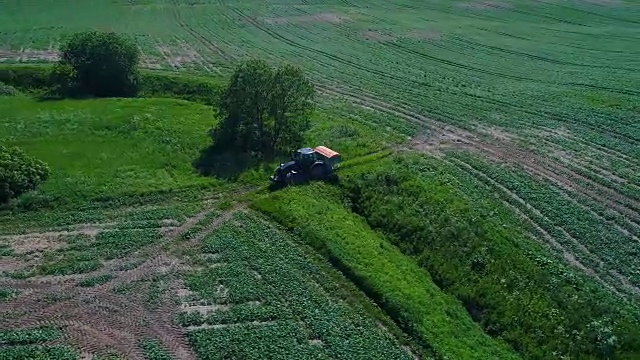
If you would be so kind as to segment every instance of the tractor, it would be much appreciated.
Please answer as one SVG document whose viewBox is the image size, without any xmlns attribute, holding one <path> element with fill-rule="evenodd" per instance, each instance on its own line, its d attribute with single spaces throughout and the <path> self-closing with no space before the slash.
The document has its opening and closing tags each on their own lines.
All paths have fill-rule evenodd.
<svg viewBox="0 0 640 360">
<path fill-rule="evenodd" d="M 334 171 L 341 160 L 340 154 L 324 146 L 319 146 L 315 148 L 303 148 L 293 151 L 290 161 L 282 164 L 276 169 L 274 175 L 270 177 L 274 186 L 285 186 L 302 184 L 312 180 L 329 180 L 335 177 Z"/>
</svg>

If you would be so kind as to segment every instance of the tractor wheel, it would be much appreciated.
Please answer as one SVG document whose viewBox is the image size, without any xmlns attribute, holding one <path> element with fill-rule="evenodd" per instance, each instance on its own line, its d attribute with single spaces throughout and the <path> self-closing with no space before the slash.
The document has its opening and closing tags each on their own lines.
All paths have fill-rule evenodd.
<svg viewBox="0 0 640 360">
<path fill-rule="evenodd" d="M 296 185 L 300 184 L 304 182 L 304 179 L 303 174 L 299 173 L 295 171 L 292 171 L 286 175 L 286 182 L 288 186 Z"/>
<path fill-rule="evenodd" d="M 332 171 L 330 167 L 330 166 L 325 163 L 316 163 L 311 167 L 310 172 L 311 178 L 315 180 L 324 180 L 328 178 Z"/>
</svg>

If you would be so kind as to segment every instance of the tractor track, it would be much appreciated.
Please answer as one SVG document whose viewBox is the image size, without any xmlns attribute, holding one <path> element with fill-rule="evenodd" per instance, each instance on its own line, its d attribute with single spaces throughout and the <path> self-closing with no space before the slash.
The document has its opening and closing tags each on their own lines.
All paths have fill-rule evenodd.
<svg viewBox="0 0 640 360">
<path fill-rule="evenodd" d="M 186 22 L 185 22 L 180 13 L 180 3 L 176 0 L 171 0 L 172 4 L 174 18 L 177 24 L 193 37 L 205 46 L 212 53 L 216 53 L 223 59 L 227 61 L 231 60 L 218 46 L 206 37 L 204 36 Z"/>
<path fill-rule="evenodd" d="M 0 323 L 0 329 L 11 329 L 28 328 L 47 325 L 64 327 L 67 341 L 88 357 L 114 350 L 129 359 L 145 359 L 139 342 L 147 337 L 159 340 L 175 359 L 197 359 L 186 339 L 187 330 L 174 323 L 174 316 L 180 310 L 178 302 L 180 275 L 191 268 L 182 261 L 169 253 L 171 246 L 188 231 L 201 222 L 216 209 L 217 201 L 204 201 L 205 209 L 187 219 L 183 224 L 168 229 L 161 240 L 126 257 L 115 261 L 94 272 L 64 276 L 51 276 L 43 278 L 14 279 L 0 278 L 0 286 L 5 286 L 19 290 L 19 296 L 2 303 L 2 315 L 17 314 Z M 146 296 L 150 286 L 148 280 L 156 276 L 161 276 L 168 286 L 159 298 L 157 306 L 150 307 Z M 239 205 L 224 212 L 210 221 L 202 232 L 202 238 L 229 219 L 235 211 L 243 209 L 245 205 Z M 115 276 L 109 282 L 92 287 L 77 287 L 78 280 L 108 273 Z M 146 259 L 132 270 L 117 270 L 119 263 L 138 260 L 142 257 Z M 114 291 L 123 285 L 131 285 L 133 290 L 123 293 Z M 255 188 L 245 188 L 232 192 L 238 196 L 245 194 Z M 181 243 L 176 248 L 194 245 Z"/>
<path fill-rule="evenodd" d="M 622 296 L 615 286 L 604 280 L 598 275 L 598 271 L 580 262 L 575 256 L 576 254 L 570 251 L 551 236 L 543 226 L 539 224 L 522 210 L 516 206 L 502 199 L 503 204 L 515 211 L 521 218 L 535 227 L 537 231 L 541 233 L 548 244 L 560 252 L 567 261 L 569 263 L 593 278 L 618 295 Z M 496 188 L 505 196 L 512 199 L 525 209 L 531 212 L 548 223 L 553 224 L 542 212 L 521 198 L 515 193 L 472 166 L 459 159 L 450 159 L 455 163 L 464 169 L 468 173 L 475 178 L 486 184 Z M 600 268 L 605 269 L 619 281 L 618 287 L 621 287 L 631 294 L 640 294 L 640 288 L 630 283 L 626 277 L 616 271 L 611 269 L 606 263 L 588 249 L 569 233 L 567 230 L 560 226 L 554 225 L 572 245 L 579 249 L 581 253 L 597 262 Z"/>
</svg>

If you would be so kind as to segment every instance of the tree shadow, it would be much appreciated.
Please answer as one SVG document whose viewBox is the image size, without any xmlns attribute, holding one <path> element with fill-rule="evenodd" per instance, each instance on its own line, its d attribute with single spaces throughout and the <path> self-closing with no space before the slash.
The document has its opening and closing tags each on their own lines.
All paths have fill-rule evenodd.
<svg viewBox="0 0 640 360">
<path fill-rule="evenodd" d="M 241 152 L 214 144 L 201 150 L 199 157 L 192 164 L 202 176 L 211 176 L 227 180 L 235 180 L 244 172 L 251 168 L 257 167 L 262 163 L 262 159 L 255 155 L 245 152 Z"/>
</svg>

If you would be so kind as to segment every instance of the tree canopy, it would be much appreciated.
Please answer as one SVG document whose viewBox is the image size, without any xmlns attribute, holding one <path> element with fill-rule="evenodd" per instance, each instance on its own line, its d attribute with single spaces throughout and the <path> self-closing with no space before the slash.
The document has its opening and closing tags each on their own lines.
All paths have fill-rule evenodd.
<svg viewBox="0 0 640 360">
<path fill-rule="evenodd" d="M 309 120 L 314 108 L 315 89 L 300 68 L 290 65 L 285 65 L 275 68 L 260 60 L 252 60 L 241 64 L 237 67 L 221 99 L 219 108 L 224 117 L 221 123 L 212 133 L 215 143 L 240 151 L 271 155 L 296 147 L 301 144 L 304 132 L 309 128 Z"/>
<path fill-rule="evenodd" d="M 101 97 L 131 97 L 136 95 L 138 90 L 138 65 L 140 57 L 140 51 L 134 42 L 127 38 L 113 32 L 88 31 L 74 34 L 61 49 L 61 58 L 52 75 L 61 92 L 66 93 L 65 95 L 89 95 Z"/>
</svg>

